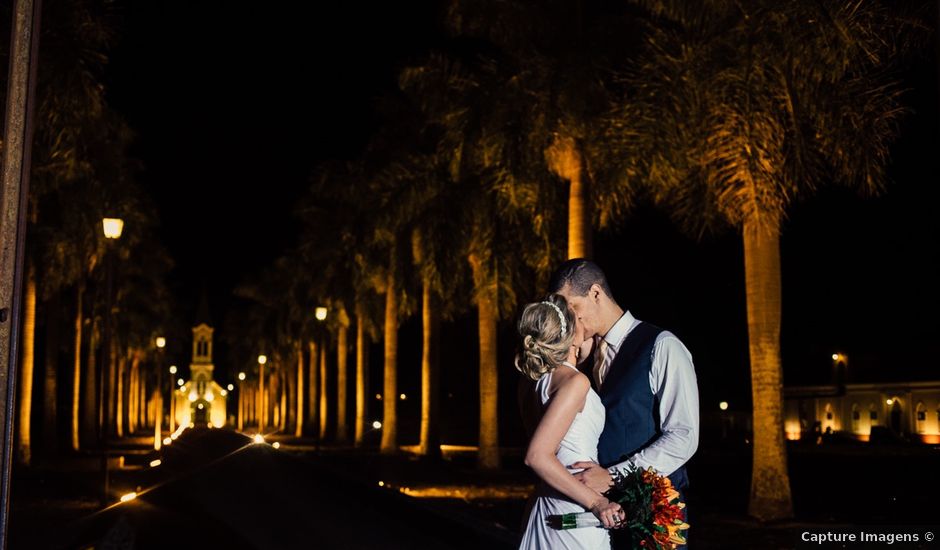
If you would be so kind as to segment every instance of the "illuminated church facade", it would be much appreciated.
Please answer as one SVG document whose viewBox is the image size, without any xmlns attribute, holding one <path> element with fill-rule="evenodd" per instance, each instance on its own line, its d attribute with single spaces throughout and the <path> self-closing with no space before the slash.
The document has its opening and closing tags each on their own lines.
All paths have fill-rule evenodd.
<svg viewBox="0 0 940 550">
<path fill-rule="evenodd" d="M 194 425 L 218 428 L 225 425 L 227 416 L 226 399 L 227 393 L 214 379 L 213 374 L 214 368 L 212 356 L 213 350 L 213 328 L 206 322 L 202 322 L 193 328 L 193 349 L 190 367 L 190 380 L 186 381 L 177 391 L 175 411 L 176 424 L 182 426 Z"/>
</svg>

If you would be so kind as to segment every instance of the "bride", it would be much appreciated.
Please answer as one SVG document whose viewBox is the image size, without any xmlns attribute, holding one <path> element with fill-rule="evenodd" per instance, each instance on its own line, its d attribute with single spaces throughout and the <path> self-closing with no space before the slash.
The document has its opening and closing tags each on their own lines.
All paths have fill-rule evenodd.
<svg viewBox="0 0 940 550">
<path fill-rule="evenodd" d="M 548 525 L 549 517 L 589 510 L 596 515 L 607 529 L 618 527 L 625 517 L 621 507 L 578 481 L 564 465 L 580 462 L 597 462 L 597 444 L 605 422 L 605 411 L 598 395 L 591 389 L 589 379 L 576 369 L 579 350 L 584 340 L 582 327 L 562 296 L 553 294 L 544 301 L 528 304 L 522 313 L 518 326 L 522 346 L 514 365 L 525 377 L 520 385 L 520 404 L 530 440 L 524 461 L 541 480 L 529 505 L 531 509 L 520 549 L 598 549 L 610 547 L 609 532 L 604 528 L 586 528 L 559 530 Z"/>
</svg>

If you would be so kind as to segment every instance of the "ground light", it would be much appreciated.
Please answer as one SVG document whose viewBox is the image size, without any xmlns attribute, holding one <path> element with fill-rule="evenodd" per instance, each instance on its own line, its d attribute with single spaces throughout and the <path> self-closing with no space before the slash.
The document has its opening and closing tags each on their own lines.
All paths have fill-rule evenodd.
<svg viewBox="0 0 940 550">
<path fill-rule="evenodd" d="M 264 437 L 262 434 L 256 434 L 253 438 L 253 442 L 259 444 L 263 443 L 265 442 Z"/>
<path fill-rule="evenodd" d="M 135 492 L 131 492 L 120 497 L 120 501 L 123 502 L 127 502 L 136 498 L 137 497 L 137 493 Z"/>
<path fill-rule="evenodd" d="M 274 442 L 272 446 L 276 449 L 279 449 L 280 447 L 280 443 L 278 442 Z"/>
<path fill-rule="evenodd" d="M 159 459 L 157 459 L 150 462 L 150 467 L 157 467 L 161 465 L 162 463 L 163 462 Z"/>
</svg>

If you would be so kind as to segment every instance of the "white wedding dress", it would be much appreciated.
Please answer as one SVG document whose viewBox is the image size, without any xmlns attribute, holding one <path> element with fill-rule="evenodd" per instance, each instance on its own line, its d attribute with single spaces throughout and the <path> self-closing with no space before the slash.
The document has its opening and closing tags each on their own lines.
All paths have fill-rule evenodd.
<svg viewBox="0 0 940 550">
<path fill-rule="evenodd" d="M 569 513 L 586 512 L 585 508 L 541 481 L 538 486 L 531 502 L 531 511 L 520 549 L 583 550 L 610 549 L 609 531 L 600 527 L 590 527 L 565 530 L 558 530 L 548 525 L 548 517 Z M 560 444 L 556 456 L 564 467 L 579 461 L 597 461 L 597 444 L 605 423 L 605 410 L 599 396 L 589 388 L 582 411 L 577 414 Z M 552 375 L 549 371 L 536 382 L 535 389 L 543 407 L 547 404 Z M 563 368 L 575 368 L 566 363 Z"/>
</svg>

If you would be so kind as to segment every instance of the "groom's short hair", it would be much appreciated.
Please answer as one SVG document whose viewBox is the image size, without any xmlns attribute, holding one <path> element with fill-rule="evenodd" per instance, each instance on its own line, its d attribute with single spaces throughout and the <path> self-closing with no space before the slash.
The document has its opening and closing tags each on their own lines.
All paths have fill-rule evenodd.
<svg viewBox="0 0 940 550">
<path fill-rule="evenodd" d="M 598 265 L 586 259 L 578 258 L 568 260 L 561 264 L 552 275 L 549 284 L 549 293 L 559 293 L 566 285 L 570 286 L 571 293 L 582 296 L 587 294 L 593 284 L 598 284 L 609 298 L 614 298 L 604 273 Z"/>
</svg>

